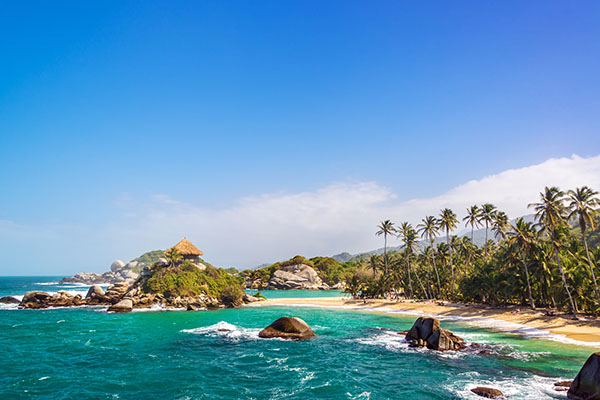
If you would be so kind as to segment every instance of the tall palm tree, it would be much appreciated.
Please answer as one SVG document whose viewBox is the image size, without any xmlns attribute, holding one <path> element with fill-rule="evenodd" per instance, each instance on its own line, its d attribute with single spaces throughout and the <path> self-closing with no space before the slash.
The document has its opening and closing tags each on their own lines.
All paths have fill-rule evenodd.
<svg viewBox="0 0 600 400">
<path fill-rule="evenodd" d="M 431 259 L 434 270 L 436 275 L 438 287 L 438 293 L 441 299 L 442 295 L 442 292 L 439 274 L 438 271 L 435 260 L 434 241 L 437 236 L 438 236 L 440 227 L 439 222 L 434 216 L 426 216 L 421 223 L 417 225 L 418 232 L 421 234 L 421 237 L 429 239 L 432 251 L 431 252 Z"/>
<path fill-rule="evenodd" d="M 417 233 L 413 228 L 411 224 L 407 222 L 403 222 L 399 231 L 399 236 L 404 243 L 405 251 L 405 256 L 407 264 L 407 271 L 409 282 L 409 289 L 412 297 L 413 290 L 411 277 L 412 267 L 411 261 L 416 249 L 418 242 L 418 237 Z M 426 299 L 429 296 L 427 291 L 424 286 L 420 277 L 419 274 L 415 274 L 420 287 Z"/>
<path fill-rule="evenodd" d="M 529 204 L 527 207 L 535 209 L 535 218 L 537 221 L 537 225 L 541 228 L 541 232 L 546 234 L 551 241 L 554 251 L 558 268 L 559 268 L 564 289 L 568 295 L 571 311 L 576 319 L 576 307 L 568 287 L 565 275 L 560 260 L 559 236 L 561 227 L 564 223 L 564 217 L 566 210 L 565 206 L 563 202 L 564 198 L 564 193 L 558 187 L 545 187 L 544 192 L 540 192 L 540 202 Z"/>
<path fill-rule="evenodd" d="M 441 211 L 439 222 L 439 226 L 446 231 L 446 240 L 448 248 L 449 254 L 449 261 L 451 269 L 452 281 L 452 294 L 454 298 L 455 292 L 455 279 L 454 268 L 452 258 L 452 248 L 450 242 L 450 237 L 449 232 L 455 229 L 458 223 L 457 215 L 450 209 L 446 208 Z"/>
<path fill-rule="evenodd" d="M 482 206 L 480 213 L 480 219 L 485 225 L 485 252 L 487 257 L 488 251 L 488 231 L 489 225 L 493 223 L 493 218 L 496 211 L 496 207 L 493 204 L 487 203 Z"/>
<path fill-rule="evenodd" d="M 387 235 L 393 235 L 396 231 L 395 226 L 394 228 L 394 223 L 389 220 L 381 221 L 377 228 L 379 229 L 376 233 L 377 237 L 378 236 L 384 235 L 384 270 L 387 276 L 388 273 L 387 258 Z"/>
<path fill-rule="evenodd" d="M 502 211 L 496 211 L 493 216 L 493 220 L 492 231 L 494 232 L 497 239 L 506 239 L 507 235 L 507 230 L 511 227 L 508 220 L 508 216 Z"/>
<path fill-rule="evenodd" d="M 532 294 L 530 279 L 527 261 L 527 256 L 531 253 L 532 248 L 536 241 L 536 233 L 531 223 L 525 222 L 523 218 L 519 218 L 514 226 L 512 226 L 512 231 L 507 233 L 510 243 L 517 247 L 518 253 L 520 253 L 522 263 L 525 271 L 530 305 L 531 309 L 535 309 L 535 306 Z"/>
<path fill-rule="evenodd" d="M 465 221 L 465 227 L 471 225 L 471 243 L 474 243 L 474 228 L 482 226 L 480 220 L 480 211 L 481 211 L 477 205 L 474 205 L 467 209 L 467 215 L 462 220 Z M 471 246 L 467 264 L 469 265 L 472 258 L 472 248 Z"/>
<path fill-rule="evenodd" d="M 593 230 L 596 226 L 596 219 L 600 214 L 599 210 L 600 204 L 600 200 L 597 196 L 599 193 L 586 186 L 573 190 L 569 190 L 568 194 L 570 201 L 568 208 L 570 212 L 568 216 L 569 220 L 577 218 L 579 224 L 587 258 L 590 271 L 593 281 L 595 293 L 600 306 L 600 295 L 594 271 L 594 266 L 590 257 L 589 249 L 586 234 L 588 225 Z"/>
</svg>

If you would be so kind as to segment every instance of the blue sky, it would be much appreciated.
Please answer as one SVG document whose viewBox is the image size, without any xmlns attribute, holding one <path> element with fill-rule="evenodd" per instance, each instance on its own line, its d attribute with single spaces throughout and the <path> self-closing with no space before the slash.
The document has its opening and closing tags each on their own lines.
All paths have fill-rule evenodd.
<svg viewBox="0 0 600 400">
<path fill-rule="evenodd" d="M 132 258 L 149 248 L 169 246 L 185 235 L 198 242 L 210 261 L 226 266 L 274 261 L 279 244 L 259 246 L 260 252 L 230 258 L 231 251 L 209 241 L 220 221 L 197 216 L 231 214 L 249 199 L 279 198 L 340 187 L 363 188 L 369 183 L 388 194 L 380 199 L 383 203 L 438 197 L 469 181 L 577 154 L 584 159 L 600 155 L 600 24 L 600 3 L 592 1 L 420 2 L 280 2 L 52 2 L 4 4 L 0 19 L 0 238 L 0 252 L 11 253 L 0 266 L 0 274 L 37 273 L 71 273 L 83 269 L 103 271 L 113 258 Z M 315 223 L 301 236 L 294 236 L 299 227 L 288 221 L 289 242 L 298 242 L 298 252 L 308 253 L 369 250 L 371 236 L 329 246 Z M 237 238 L 235 225 L 216 238 L 230 248 L 244 242 L 270 241 L 268 224 Z M 144 223 L 167 210 L 194 224 L 166 229 Z M 348 209 L 347 224 L 361 210 Z M 333 213 L 345 207 L 332 200 Z M 411 219 L 412 214 L 389 217 Z M 25 250 L 39 255 L 23 257 Z M 284 213 L 276 224 L 288 219 Z M 222 223 L 237 224 L 224 217 Z"/>
</svg>

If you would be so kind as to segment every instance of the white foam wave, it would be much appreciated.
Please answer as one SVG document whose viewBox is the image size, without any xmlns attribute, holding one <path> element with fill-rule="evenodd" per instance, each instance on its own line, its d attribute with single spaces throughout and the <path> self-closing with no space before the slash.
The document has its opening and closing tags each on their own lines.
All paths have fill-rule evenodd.
<svg viewBox="0 0 600 400">
<path fill-rule="evenodd" d="M 507 398 L 514 398 L 526 400 L 566 399 L 566 392 L 559 392 L 554 390 L 554 383 L 562 379 L 534 375 L 522 378 L 512 378 L 491 380 L 481 379 L 477 376 L 472 375 L 466 376 L 459 374 L 453 382 L 447 388 L 450 392 L 455 393 L 458 397 L 466 399 L 481 399 L 481 397 L 471 392 L 471 389 L 480 386 L 500 389 Z"/>
<path fill-rule="evenodd" d="M 153 312 L 174 311 L 184 311 L 188 309 L 181 307 L 172 308 L 166 307 L 165 308 L 164 304 L 159 303 L 155 303 L 150 306 L 151 307 L 141 308 L 135 308 L 131 311 L 134 312 Z"/>
<path fill-rule="evenodd" d="M 57 285 L 60 283 L 58 282 L 35 282 L 34 285 L 39 285 L 43 286 L 50 285 Z"/>
<path fill-rule="evenodd" d="M 239 327 L 224 321 L 221 321 L 211 326 L 180 330 L 182 332 L 203 335 L 211 337 L 219 337 L 236 341 L 243 340 L 253 340 L 258 339 L 258 334 L 261 329 L 255 329 Z"/>
</svg>

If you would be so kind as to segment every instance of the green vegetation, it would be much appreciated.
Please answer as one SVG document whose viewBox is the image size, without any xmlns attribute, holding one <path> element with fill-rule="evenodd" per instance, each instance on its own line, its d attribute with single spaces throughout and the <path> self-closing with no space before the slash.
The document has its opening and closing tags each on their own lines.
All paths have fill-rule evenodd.
<svg viewBox="0 0 600 400">
<path fill-rule="evenodd" d="M 243 294 L 242 284 L 244 279 L 228 274 L 225 270 L 208 266 L 203 271 L 188 261 L 185 261 L 179 265 L 164 267 L 157 267 L 153 274 L 142 286 L 142 290 L 147 293 L 160 293 L 168 297 L 187 296 L 197 296 L 201 294 L 205 294 L 215 298 L 219 298 L 226 304 L 236 304 L 233 300 L 239 300 Z"/>
<path fill-rule="evenodd" d="M 131 269 L 133 272 L 140 273 L 145 266 L 152 265 L 157 262 L 159 258 L 165 257 L 165 252 L 161 250 L 155 250 L 143 254 L 140 256 L 130 261 L 131 262 L 138 262 L 138 265 L 134 268 Z"/>
<path fill-rule="evenodd" d="M 547 187 L 540 195 L 539 202 L 528 205 L 535 210 L 535 224 L 526 222 L 522 218 L 510 224 L 507 215 L 491 204 L 469 207 L 464 222 L 471 230 L 471 237 L 458 237 L 450 234 L 459 222 L 451 209 L 442 209 L 439 217 L 428 216 L 417 226 L 418 232 L 427 244 L 417 251 L 415 230 L 407 223 L 400 224 L 397 230 L 391 221 L 387 220 L 378 225 L 376 235 L 384 235 L 384 256 L 375 255 L 367 259 L 363 256 L 347 262 L 346 276 L 347 292 L 355 296 L 372 297 L 435 299 L 496 304 L 514 304 L 555 308 L 575 314 L 579 312 L 600 313 L 600 293 L 597 280 L 600 257 L 598 222 L 600 205 L 597 192 L 585 187 L 564 193 L 555 187 Z M 483 226 L 486 230 L 486 243 L 480 248 L 472 242 L 473 228 Z M 387 235 L 398 234 L 404 244 L 401 251 L 387 251 Z M 444 232 L 446 241 L 433 245 L 440 232 Z M 488 238 L 488 229 L 497 241 Z"/>
<path fill-rule="evenodd" d="M 307 265 L 315 269 L 320 278 L 326 283 L 331 286 L 344 281 L 349 274 L 355 270 L 357 264 L 355 259 L 348 262 L 341 263 L 335 259 L 330 257 L 316 257 L 309 259 L 298 255 L 288 260 L 275 263 L 267 267 L 254 270 L 245 270 L 239 273 L 241 276 L 249 278 L 253 282 L 257 280 L 264 284 L 268 282 L 276 271 L 281 268 L 292 265 L 303 264 Z"/>
</svg>

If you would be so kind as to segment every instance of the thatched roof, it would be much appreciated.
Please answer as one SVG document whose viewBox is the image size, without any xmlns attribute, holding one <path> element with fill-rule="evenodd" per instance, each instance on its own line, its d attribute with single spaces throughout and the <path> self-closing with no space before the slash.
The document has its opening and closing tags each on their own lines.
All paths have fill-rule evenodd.
<svg viewBox="0 0 600 400">
<path fill-rule="evenodd" d="M 178 243 L 174 246 L 172 248 L 177 250 L 178 252 L 184 256 L 189 255 L 198 256 L 202 256 L 203 254 L 204 253 L 197 248 L 186 238 L 184 238 Z"/>
</svg>

